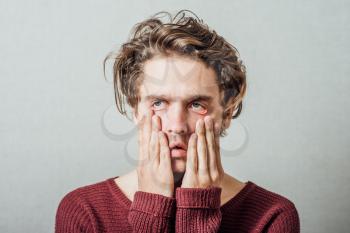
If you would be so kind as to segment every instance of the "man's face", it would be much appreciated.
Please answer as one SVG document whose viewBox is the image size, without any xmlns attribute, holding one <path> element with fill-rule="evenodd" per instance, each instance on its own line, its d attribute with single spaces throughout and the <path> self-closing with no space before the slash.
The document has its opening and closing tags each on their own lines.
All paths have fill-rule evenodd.
<svg viewBox="0 0 350 233">
<path fill-rule="evenodd" d="M 204 63 L 193 59 L 177 55 L 167 56 L 157 56 L 145 62 L 144 67 L 144 80 L 140 87 L 140 101 L 138 105 L 138 113 L 135 117 L 136 124 L 140 121 L 142 116 L 150 109 L 154 109 L 154 114 L 160 116 L 161 125 L 161 129 L 167 137 L 169 142 L 169 146 L 178 143 L 185 145 L 185 150 L 171 149 L 172 167 L 173 172 L 184 173 L 186 168 L 186 156 L 188 141 L 190 136 L 195 130 L 196 121 L 203 118 L 208 115 L 214 119 L 217 134 L 221 127 L 223 109 L 220 103 L 219 89 L 217 84 L 215 71 L 211 68 L 207 68 Z"/>
</svg>

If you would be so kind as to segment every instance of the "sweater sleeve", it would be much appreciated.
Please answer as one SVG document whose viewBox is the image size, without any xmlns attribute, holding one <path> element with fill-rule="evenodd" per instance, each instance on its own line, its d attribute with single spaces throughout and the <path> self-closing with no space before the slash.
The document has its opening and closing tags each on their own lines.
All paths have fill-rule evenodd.
<svg viewBox="0 0 350 233">
<path fill-rule="evenodd" d="M 292 205 L 280 212 L 279 213 L 276 217 L 271 220 L 271 224 L 268 227 L 266 231 L 268 233 L 277 233 L 281 232 L 288 233 L 300 233 L 300 227 L 299 216 L 297 211 L 294 205 Z"/>
<path fill-rule="evenodd" d="M 174 218 L 176 206 L 175 202 L 175 198 L 167 197 L 162 195 L 138 191 L 134 194 L 134 199 L 131 205 L 128 217 L 128 220 L 132 227 L 134 232 L 138 232 L 147 233 L 147 232 L 154 233 L 172 232 L 173 226 L 173 222 L 170 220 Z"/>
<path fill-rule="evenodd" d="M 66 195 L 60 202 L 56 212 L 55 227 L 55 233 L 96 233 L 96 229 L 94 229 L 93 224 L 91 220 L 91 214 L 84 204 L 81 200 L 77 192 L 71 192 Z"/>
<path fill-rule="evenodd" d="M 221 194 L 221 188 L 217 187 L 213 187 L 209 188 L 176 188 L 176 200 L 177 204 L 175 229 L 177 233 L 188 232 L 205 232 L 207 233 L 218 232 L 221 222 L 222 215 L 220 210 Z"/>
</svg>

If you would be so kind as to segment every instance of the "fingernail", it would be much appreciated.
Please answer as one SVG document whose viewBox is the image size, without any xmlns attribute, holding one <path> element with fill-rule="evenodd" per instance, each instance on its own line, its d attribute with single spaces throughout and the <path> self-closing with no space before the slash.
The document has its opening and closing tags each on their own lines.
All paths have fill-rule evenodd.
<svg viewBox="0 0 350 233">
<path fill-rule="evenodd" d="M 196 133 L 199 133 L 201 129 L 201 121 L 203 120 L 199 119 L 196 123 Z"/>
<path fill-rule="evenodd" d="M 199 133 L 202 132 L 204 124 L 204 123 L 203 119 L 199 119 L 197 122 L 197 126 L 196 129 L 197 131 L 195 132 Z"/>
<path fill-rule="evenodd" d="M 211 129 L 212 127 L 212 121 L 211 117 L 207 116 L 206 116 L 205 120 L 208 127 L 209 128 Z"/>
</svg>

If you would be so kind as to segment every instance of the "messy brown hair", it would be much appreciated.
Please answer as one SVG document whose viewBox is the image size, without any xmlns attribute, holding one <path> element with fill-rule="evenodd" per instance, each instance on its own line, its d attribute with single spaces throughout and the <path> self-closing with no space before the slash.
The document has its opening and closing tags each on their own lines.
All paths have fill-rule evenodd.
<svg viewBox="0 0 350 233">
<path fill-rule="evenodd" d="M 128 117 L 125 107 L 125 100 L 131 107 L 137 111 L 137 105 L 140 101 L 139 92 L 139 87 L 142 82 L 143 66 L 146 61 L 157 55 L 169 55 L 173 53 L 202 61 L 207 66 L 213 68 L 216 74 L 219 90 L 222 95 L 221 104 L 224 107 L 223 118 L 229 117 L 233 119 L 239 116 L 242 109 L 243 97 L 246 91 L 246 70 L 240 59 L 237 49 L 205 24 L 202 19 L 198 18 L 192 11 L 186 10 L 180 10 L 174 17 L 168 12 L 162 11 L 143 21 L 135 25 L 127 42 L 123 44 L 118 52 L 111 52 L 104 60 L 104 73 L 107 59 L 114 59 L 113 72 L 113 76 L 115 99 L 118 110 L 121 114 Z M 162 22 L 162 16 L 167 16 L 169 20 L 166 22 Z M 222 129 L 221 136 L 225 136 L 226 132 Z M 229 116 L 228 113 L 235 113 Z"/>
</svg>

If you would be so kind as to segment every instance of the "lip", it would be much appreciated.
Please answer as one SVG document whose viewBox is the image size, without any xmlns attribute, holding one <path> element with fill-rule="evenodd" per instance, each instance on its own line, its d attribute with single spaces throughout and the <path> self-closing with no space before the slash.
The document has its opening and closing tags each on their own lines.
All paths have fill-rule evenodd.
<svg viewBox="0 0 350 233">
<path fill-rule="evenodd" d="M 181 142 L 172 142 L 169 146 L 169 147 L 172 151 L 174 148 L 179 149 L 185 150 L 186 152 L 187 148 L 187 147 L 185 143 Z M 176 148 L 177 147 L 179 148 Z"/>
<path fill-rule="evenodd" d="M 176 148 L 170 150 L 171 157 L 176 158 L 182 158 L 187 156 L 187 151 L 183 149 L 174 149 Z"/>
</svg>

